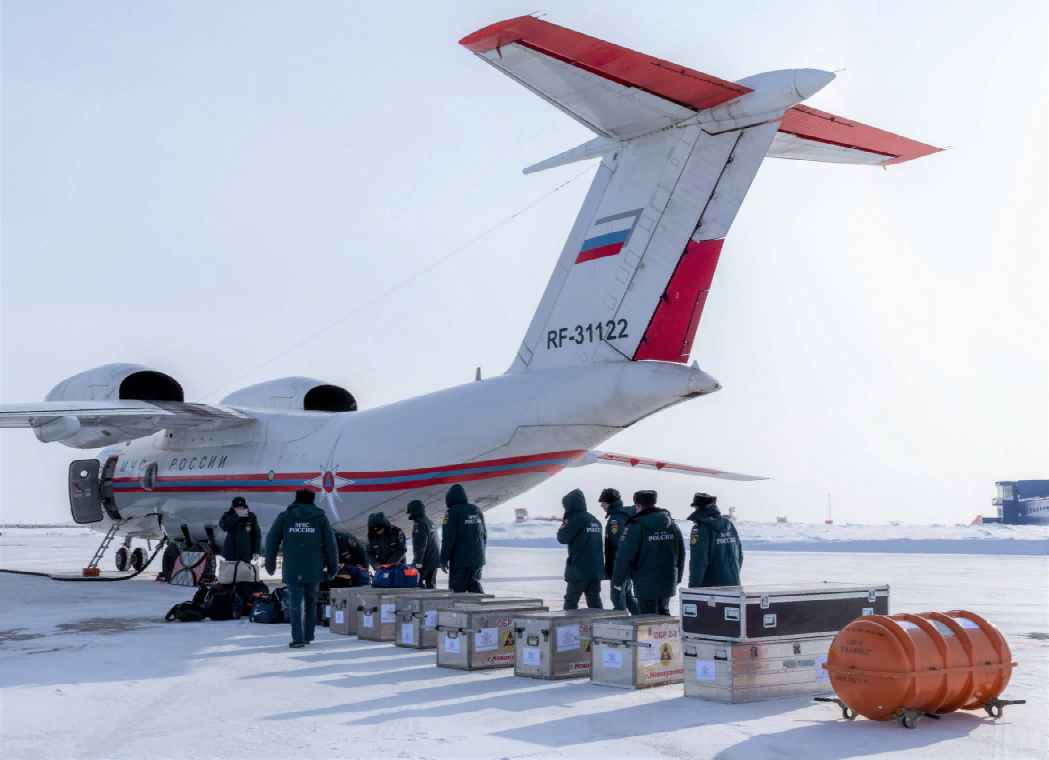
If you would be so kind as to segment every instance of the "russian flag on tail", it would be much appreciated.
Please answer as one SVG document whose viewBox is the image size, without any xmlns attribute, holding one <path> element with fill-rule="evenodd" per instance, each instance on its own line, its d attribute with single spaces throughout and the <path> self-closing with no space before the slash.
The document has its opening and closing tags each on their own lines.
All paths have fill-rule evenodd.
<svg viewBox="0 0 1049 760">
<path fill-rule="evenodd" d="M 616 255 L 625 247 L 642 213 L 642 209 L 636 209 L 631 211 L 621 213 L 597 219 L 591 226 L 583 243 L 575 262 L 577 264 Z"/>
</svg>

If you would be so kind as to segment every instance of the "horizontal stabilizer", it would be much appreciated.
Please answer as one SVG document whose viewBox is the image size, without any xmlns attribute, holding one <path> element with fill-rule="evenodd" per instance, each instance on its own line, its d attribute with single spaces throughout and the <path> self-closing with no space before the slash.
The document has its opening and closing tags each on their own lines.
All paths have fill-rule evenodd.
<svg viewBox="0 0 1049 760">
<path fill-rule="evenodd" d="M 887 165 L 902 163 L 938 152 L 942 149 L 806 106 L 796 105 L 785 112 L 777 135 L 767 153 L 769 157 L 848 164 Z"/>
<path fill-rule="evenodd" d="M 680 123 L 697 112 L 749 93 L 750 88 L 650 56 L 531 17 L 526 16 L 492 24 L 460 40 L 462 45 L 598 134 L 619 139 L 630 138 Z"/>
<path fill-rule="evenodd" d="M 575 466 L 581 466 L 591 464 L 608 464 L 636 468 L 649 469 L 735 481 L 753 481 L 768 480 L 766 477 L 742 474 L 678 463 L 595 450 L 578 460 Z"/>
</svg>

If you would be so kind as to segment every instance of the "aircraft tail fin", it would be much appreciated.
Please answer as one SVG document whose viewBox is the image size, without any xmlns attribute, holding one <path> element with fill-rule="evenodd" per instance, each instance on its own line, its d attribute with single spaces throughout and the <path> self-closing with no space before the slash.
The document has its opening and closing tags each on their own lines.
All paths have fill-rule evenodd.
<svg viewBox="0 0 1049 760">
<path fill-rule="evenodd" d="M 687 363 L 725 237 L 766 154 L 843 162 L 892 163 L 918 156 L 926 146 L 820 112 L 792 108 L 834 79 L 832 73 L 809 69 L 768 72 L 733 83 L 527 16 L 491 25 L 460 40 L 469 50 L 593 131 L 596 139 L 528 168 L 527 173 L 600 156 L 601 163 L 510 371 L 542 369 L 621 361 L 654 360 Z M 842 129 L 860 134 L 862 144 L 850 147 Z M 772 149 L 782 126 L 790 120 L 792 129 Z"/>
</svg>

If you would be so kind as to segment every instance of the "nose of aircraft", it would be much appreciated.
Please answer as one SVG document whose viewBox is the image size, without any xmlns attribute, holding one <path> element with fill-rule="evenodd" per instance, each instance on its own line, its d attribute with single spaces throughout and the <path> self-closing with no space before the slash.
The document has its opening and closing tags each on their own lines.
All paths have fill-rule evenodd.
<svg viewBox="0 0 1049 760">
<path fill-rule="evenodd" d="M 798 94 L 802 99 L 806 99 L 822 89 L 837 77 L 835 74 L 830 72 L 814 69 L 797 69 L 794 74 L 794 87 Z"/>
</svg>

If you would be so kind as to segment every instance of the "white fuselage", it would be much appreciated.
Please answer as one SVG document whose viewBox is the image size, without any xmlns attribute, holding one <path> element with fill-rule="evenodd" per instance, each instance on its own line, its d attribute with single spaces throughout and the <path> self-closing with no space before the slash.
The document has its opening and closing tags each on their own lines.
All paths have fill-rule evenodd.
<svg viewBox="0 0 1049 760">
<path fill-rule="evenodd" d="M 184 524 L 194 538 L 204 538 L 206 525 L 215 525 L 235 495 L 244 496 L 265 530 L 302 487 L 312 489 L 336 530 L 363 531 L 370 511 L 383 510 L 393 522 L 406 525 L 405 506 L 413 498 L 442 508 L 449 484 L 463 483 L 472 502 L 487 510 L 543 482 L 619 431 L 649 415 L 686 399 L 718 390 L 718 382 L 697 368 L 662 362 L 632 362 L 506 374 L 364 411 L 336 413 L 241 409 L 255 419 L 239 428 L 209 432 L 166 432 L 104 449 L 98 456 L 101 463 L 118 456 L 112 494 L 126 533 L 143 537 L 180 536 Z M 140 474 L 150 462 L 157 462 L 157 479 L 152 491 L 142 485 Z M 94 527 L 108 530 L 108 519 Z"/>
</svg>

